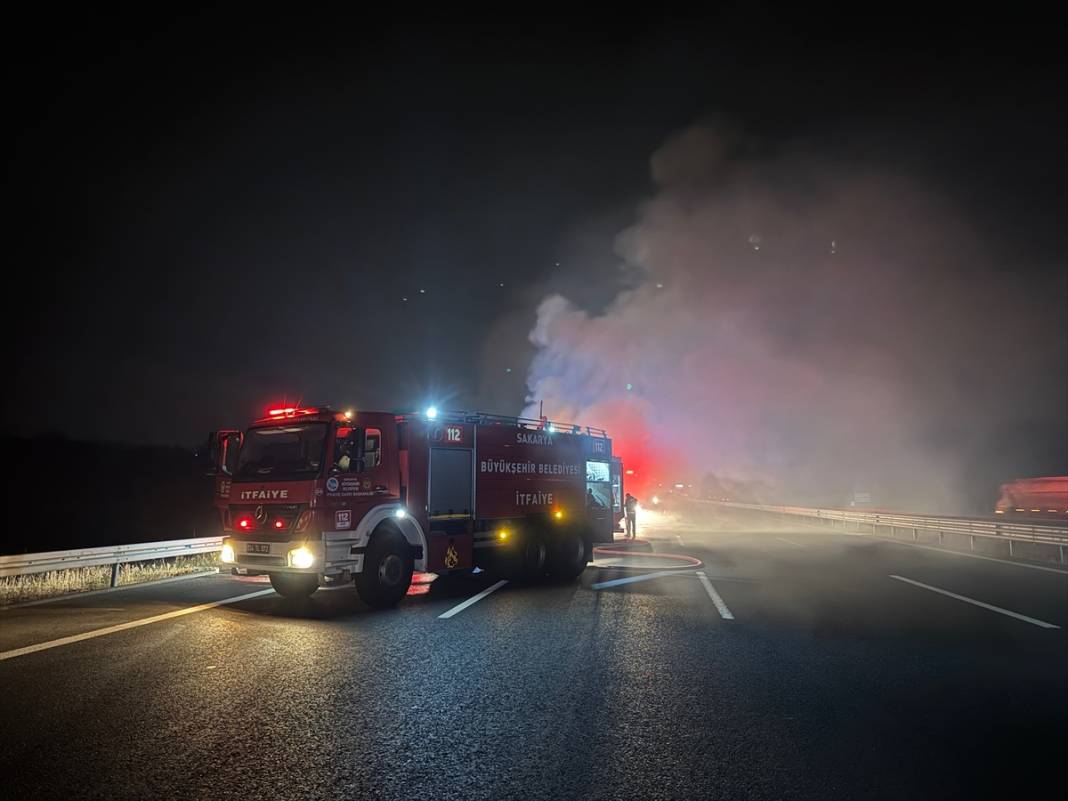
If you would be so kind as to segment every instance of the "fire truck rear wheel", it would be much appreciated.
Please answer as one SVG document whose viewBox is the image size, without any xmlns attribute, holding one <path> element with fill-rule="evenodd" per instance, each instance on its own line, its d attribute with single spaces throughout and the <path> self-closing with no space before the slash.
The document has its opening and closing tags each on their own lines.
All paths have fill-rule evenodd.
<svg viewBox="0 0 1068 801">
<path fill-rule="evenodd" d="M 549 556 L 549 573 L 555 579 L 561 581 L 571 581 L 578 577 L 585 569 L 587 562 L 587 552 L 585 540 L 579 531 L 565 531 L 555 538 Z"/>
<path fill-rule="evenodd" d="M 281 596 L 294 599 L 307 598 L 318 589 L 318 576 L 313 574 L 270 573 L 269 576 L 272 587 Z"/>
<path fill-rule="evenodd" d="M 520 578 L 527 581 L 537 581 L 543 578 L 545 574 L 548 555 L 545 540 L 536 531 L 530 531 L 524 536 L 519 553 L 520 563 Z"/>
<path fill-rule="evenodd" d="M 363 569 L 355 578 L 355 585 L 360 598 L 369 606 L 383 608 L 394 606 L 404 598 L 411 583 L 413 568 L 413 560 L 407 543 L 399 533 L 387 530 L 374 533 L 365 555 Z"/>
</svg>

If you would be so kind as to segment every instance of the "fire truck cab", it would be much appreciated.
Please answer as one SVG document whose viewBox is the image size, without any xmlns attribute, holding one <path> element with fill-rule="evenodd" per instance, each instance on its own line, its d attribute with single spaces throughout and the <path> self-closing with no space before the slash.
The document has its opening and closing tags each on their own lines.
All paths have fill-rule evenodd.
<svg viewBox="0 0 1068 801">
<path fill-rule="evenodd" d="M 595 542 L 611 540 L 622 511 L 622 463 L 612 457 L 611 441 L 603 430 L 584 426 L 466 412 L 403 414 L 380 412 L 341 412 L 322 406 L 274 408 L 244 431 L 224 430 L 209 435 L 209 447 L 216 476 L 214 499 L 225 535 L 221 561 L 244 574 L 268 574 L 275 590 L 286 597 L 306 597 L 321 586 L 352 580 L 363 601 L 375 607 L 392 606 L 406 595 L 414 571 L 442 574 L 480 569 L 521 575 L 527 579 L 573 580 L 585 569 Z"/>
</svg>

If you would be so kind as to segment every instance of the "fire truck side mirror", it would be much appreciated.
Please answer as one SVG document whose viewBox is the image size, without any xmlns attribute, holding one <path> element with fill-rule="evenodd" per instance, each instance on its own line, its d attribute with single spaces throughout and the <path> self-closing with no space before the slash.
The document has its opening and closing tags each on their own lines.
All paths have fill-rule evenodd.
<svg viewBox="0 0 1068 801">
<path fill-rule="evenodd" d="M 219 446 L 216 432 L 210 432 L 207 437 L 205 445 L 201 449 L 199 455 L 200 467 L 205 471 L 205 475 L 216 475 L 218 471 Z"/>
<path fill-rule="evenodd" d="M 236 468 L 237 458 L 242 440 L 242 432 L 229 430 L 221 430 L 209 433 L 206 449 L 205 447 L 206 467 L 209 475 L 216 475 L 221 473 L 231 476 Z"/>
</svg>

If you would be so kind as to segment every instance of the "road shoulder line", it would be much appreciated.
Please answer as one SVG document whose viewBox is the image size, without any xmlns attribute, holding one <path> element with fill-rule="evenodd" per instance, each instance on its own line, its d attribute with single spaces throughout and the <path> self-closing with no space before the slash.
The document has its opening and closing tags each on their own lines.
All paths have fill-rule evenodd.
<svg viewBox="0 0 1068 801">
<path fill-rule="evenodd" d="M 915 543 L 905 542 L 881 536 L 876 536 L 874 541 L 886 542 L 908 547 L 919 548 L 939 553 L 990 561 L 1008 565 L 1064 575 L 1068 575 L 1068 570 L 1016 561 L 1006 560 L 979 554 L 969 553 Z"/>
<path fill-rule="evenodd" d="M 7 651 L 0 653 L 0 661 L 107 635 L 158 622 L 207 610 L 213 608 L 275 593 L 272 588 L 178 610 L 111 626 Z"/>
</svg>

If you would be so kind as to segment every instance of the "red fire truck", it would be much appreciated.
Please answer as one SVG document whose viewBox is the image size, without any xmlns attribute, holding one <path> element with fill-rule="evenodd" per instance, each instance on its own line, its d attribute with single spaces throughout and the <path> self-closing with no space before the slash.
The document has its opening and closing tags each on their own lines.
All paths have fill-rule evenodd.
<svg viewBox="0 0 1068 801">
<path fill-rule="evenodd" d="M 376 412 L 342 413 L 326 407 L 274 408 L 244 431 L 215 431 L 208 442 L 216 472 L 215 501 L 226 533 L 221 560 L 244 573 L 269 575 L 273 587 L 284 597 L 307 597 L 319 587 L 353 580 L 361 598 L 372 606 L 392 606 L 406 594 L 414 571 L 442 574 L 472 570 L 515 571 L 529 579 L 574 579 L 585 569 L 595 542 L 611 540 L 621 514 L 622 468 L 604 431 L 591 427 L 466 412 L 407 414 Z"/>
<path fill-rule="evenodd" d="M 995 505 L 995 514 L 1004 516 L 1033 517 L 1068 518 L 1068 476 L 1049 476 L 1014 480 L 1000 486 L 1000 496 Z"/>
</svg>

